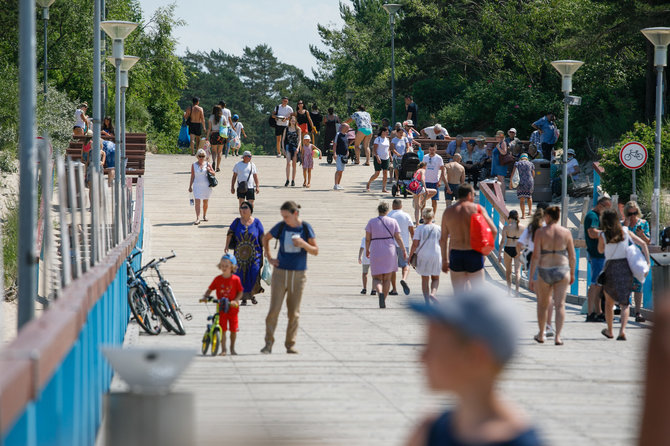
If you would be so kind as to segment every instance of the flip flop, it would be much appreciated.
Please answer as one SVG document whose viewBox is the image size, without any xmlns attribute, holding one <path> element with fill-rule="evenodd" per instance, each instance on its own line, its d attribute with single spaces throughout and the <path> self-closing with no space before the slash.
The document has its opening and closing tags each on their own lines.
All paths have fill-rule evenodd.
<svg viewBox="0 0 670 446">
<path fill-rule="evenodd" d="M 535 335 L 533 339 L 538 343 L 543 344 L 544 342 L 544 340 L 539 339 L 537 335 Z"/>
<path fill-rule="evenodd" d="M 198 225 L 201 223 L 199 222 L 201 221 L 197 220 L 195 221 L 194 221 L 193 225 Z"/>
<path fill-rule="evenodd" d="M 563 341 L 555 341 L 555 345 L 560 346 L 562 346 L 564 344 Z"/>
<path fill-rule="evenodd" d="M 601 333 L 602 335 L 609 339 L 612 339 L 613 337 L 614 336 L 608 333 L 606 328 L 601 331 Z"/>
<path fill-rule="evenodd" d="M 400 280 L 400 283 L 403 289 L 403 291 L 405 295 L 409 295 L 410 293 L 410 289 L 405 280 Z"/>
<path fill-rule="evenodd" d="M 625 335 L 621 334 L 616 338 L 616 340 L 621 341 L 625 341 L 627 340 Z"/>
</svg>

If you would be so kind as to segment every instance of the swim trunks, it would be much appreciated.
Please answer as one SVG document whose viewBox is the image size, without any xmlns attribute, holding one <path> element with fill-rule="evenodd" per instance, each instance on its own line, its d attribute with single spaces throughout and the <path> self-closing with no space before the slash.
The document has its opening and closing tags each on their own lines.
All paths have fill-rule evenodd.
<svg viewBox="0 0 670 446">
<path fill-rule="evenodd" d="M 451 249 L 449 256 L 449 269 L 455 272 L 463 272 L 474 273 L 484 268 L 484 258 L 482 254 L 474 250 L 457 250 Z"/>
<path fill-rule="evenodd" d="M 202 134 L 202 124 L 199 122 L 192 122 L 188 124 L 189 130 L 189 134 L 199 136 Z"/>
</svg>

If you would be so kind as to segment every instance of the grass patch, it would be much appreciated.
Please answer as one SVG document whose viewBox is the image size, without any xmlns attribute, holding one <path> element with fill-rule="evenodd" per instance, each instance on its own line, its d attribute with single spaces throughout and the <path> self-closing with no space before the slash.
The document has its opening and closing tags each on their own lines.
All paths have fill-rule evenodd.
<svg viewBox="0 0 670 446">
<path fill-rule="evenodd" d="M 18 234 L 19 228 L 18 209 L 18 205 L 15 203 L 8 207 L 6 216 L 3 222 L 2 229 L 2 239 L 4 270 L 4 274 L 5 296 L 7 300 L 13 300 L 16 294 L 18 275 Z"/>
</svg>

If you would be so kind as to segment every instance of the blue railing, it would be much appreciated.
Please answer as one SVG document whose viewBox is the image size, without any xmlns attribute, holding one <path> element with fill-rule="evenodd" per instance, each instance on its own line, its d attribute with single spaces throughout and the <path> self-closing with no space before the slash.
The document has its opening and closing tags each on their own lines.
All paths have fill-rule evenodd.
<svg viewBox="0 0 670 446">
<path fill-rule="evenodd" d="M 31 388 L 32 396 L 9 426 L 1 426 L 0 445 L 9 446 L 66 445 L 93 445 L 102 418 L 103 398 L 110 386 L 113 371 L 102 355 L 100 347 L 106 345 L 119 345 L 123 343 L 129 317 L 129 310 L 127 302 L 127 272 L 124 260 L 129 253 L 143 244 L 143 193 L 140 180 L 137 189 L 137 202 L 133 231 L 125 241 L 109 253 L 106 259 L 64 290 L 64 295 L 45 312 L 43 324 L 47 335 L 50 329 L 58 335 L 67 336 L 68 328 L 75 329 L 66 325 L 66 319 L 77 320 L 77 312 L 87 305 L 87 299 L 94 302 L 85 315 L 85 322 L 61 360 L 52 370 L 43 370 L 42 359 L 49 353 L 40 352 L 41 358 L 31 358 L 30 366 L 25 368 L 33 374 Z M 12 347 L 15 343 L 24 348 L 30 344 L 30 336 L 38 332 L 39 328 L 27 326 L 26 335 L 22 331 L 16 341 L 8 347 L 11 357 Z M 100 296 L 96 296 L 94 290 L 112 271 L 116 272 Z M 137 256 L 134 261 L 135 268 L 141 263 L 141 256 Z M 10 389 L 0 387 L 1 393 L 11 393 Z M 50 375 L 47 379 L 40 379 L 42 373 Z M 17 345 L 13 352 L 22 351 Z"/>
</svg>

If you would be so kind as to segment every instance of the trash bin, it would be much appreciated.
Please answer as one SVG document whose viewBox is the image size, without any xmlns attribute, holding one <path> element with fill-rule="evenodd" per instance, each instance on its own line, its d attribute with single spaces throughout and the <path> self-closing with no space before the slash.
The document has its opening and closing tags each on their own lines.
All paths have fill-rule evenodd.
<svg viewBox="0 0 670 446">
<path fill-rule="evenodd" d="M 551 181 L 551 165 L 549 161 L 545 159 L 537 159 L 532 161 L 535 167 L 534 188 L 532 198 L 534 202 L 551 202 L 552 198 Z"/>
</svg>

